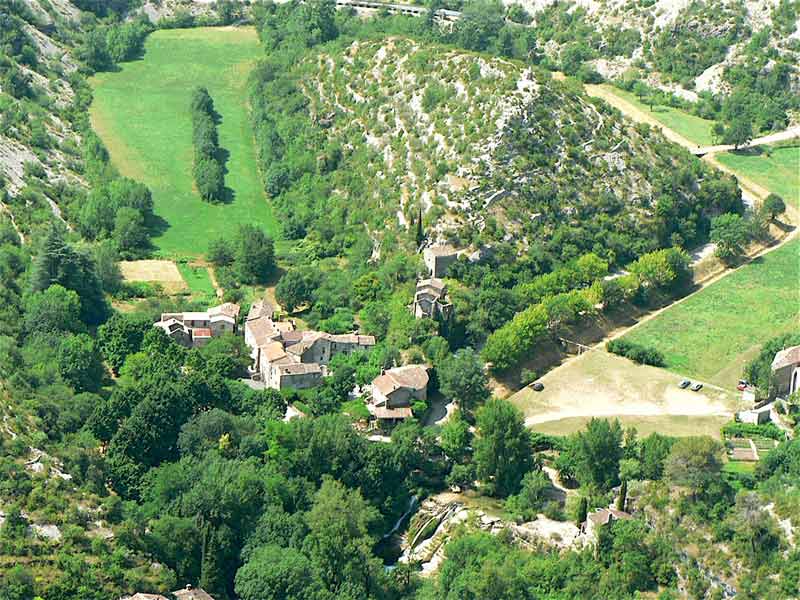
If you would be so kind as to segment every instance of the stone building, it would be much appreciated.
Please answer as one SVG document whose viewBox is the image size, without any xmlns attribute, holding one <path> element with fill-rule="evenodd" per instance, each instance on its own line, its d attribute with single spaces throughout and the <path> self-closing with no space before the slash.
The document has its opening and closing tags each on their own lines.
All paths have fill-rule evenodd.
<svg viewBox="0 0 800 600">
<path fill-rule="evenodd" d="M 417 284 L 414 301 L 411 308 L 416 318 L 439 318 L 448 319 L 452 311 L 452 304 L 448 301 L 446 284 L 440 279 L 434 278 L 420 280 Z"/>
<path fill-rule="evenodd" d="M 794 346 L 779 351 L 775 356 L 771 365 L 773 394 L 779 396 L 784 397 L 800 390 L 800 346 Z"/>
<path fill-rule="evenodd" d="M 320 384 L 325 373 L 325 368 L 334 356 L 372 348 L 375 344 L 375 337 L 355 334 L 337 335 L 314 331 L 296 331 L 292 321 L 274 320 L 275 312 L 265 302 L 253 304 L 245 323 L 245 342 L 251 349 L 251 356 L 253 360 L 252 373 L 269 387 L 275 389 L 298 388 L 309 388 Z"/>
<path fill-rule="evenodd" d="M 416 401 L 425 401 L 427 397 L 427 386 L 429 382 L 429 377 L 426 367 L 421 365 L 408 365 L 406 366 L 389 369 L 373 380 L 372 385 L 372 397 L 368 408 L 373 416 L 382 423 L 394 423 L 413 416 L 411 406 Z"/>
<path fill-rule="evenodd" d="M 584 527 L 587 537 L 597 540 L 599 529 L 604 526 L 608 525 L 617 520 L 629 520 L 633 518 L 629 513 L 610 508 L 599 508 L 588 515 Z"/>
<path fill-rule="evenodd" d="M 459 253 L 457 249 L 449 245 L 439 245 L 430 247 L 423 249 L 423 259 L 430 272 L 431 277 L 438 278 L 445 276 L 450 266 L 457 260 Z"/>
<path fill-rule="evenodd" d="M 206 344 L 211 339 L 227 333 L 236 333 L 240 307 L 232 302 L 211 307 L 206 311 L 200 312 L 162 313 L 160 320 L 153 325 L 163 330 L 167 336 L 185 347 L 200 347 Z"/>
</svg>

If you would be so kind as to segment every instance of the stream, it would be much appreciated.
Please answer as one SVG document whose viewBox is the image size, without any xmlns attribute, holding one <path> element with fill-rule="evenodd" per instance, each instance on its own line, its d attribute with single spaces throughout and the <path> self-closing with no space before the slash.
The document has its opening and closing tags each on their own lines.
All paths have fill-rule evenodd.
<svg viewBox="0 0 800 600">
<path fill-rule="evenodd" d="M 410 499 L 406 510 L 398 519 L 390 530 L 383 535 L 376 545 L 375 552 L 383 561 L 385 566 L 390 569 L 394 567 L 397 561 L 403 553 L 402 542 L 403 527 L 407 525 L 411 517 L 420 506 L 418 497 L 414 495 Z"/>
</svg>

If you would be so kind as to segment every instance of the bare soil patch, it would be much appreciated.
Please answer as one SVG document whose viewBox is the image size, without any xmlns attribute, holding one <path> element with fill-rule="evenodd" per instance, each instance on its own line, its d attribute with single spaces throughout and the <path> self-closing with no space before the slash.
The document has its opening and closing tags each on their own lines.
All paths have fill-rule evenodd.
<svg viewBox="0 0 800 600">
<path fill-rule="evenodd" d="M 187 285 L 174 262 L 166 260 L 139 260 L 135 261 L 124 261 L 120 262 L 120 267 L 125 281 L 138 282 L 159 283 L 164 287 L 165 291 L 172 293 L 187 290 Z"/>
<path fill-rule="evenodd" d="M 568 433 L 580 429 L 592 417 L 611 418 L 620 417 L 626 425 L 634 425 L 643 430 L 655 430 L 675 435 L 686 435 L 716 431 L 718 437 L 718 427 L 731 418 L 738 405 L 736 395 L 708 384 L 699 392 L 678 388 L 680 377 L 660 369 L 637 364 L 599 349 L 595 349 L 569 360 L 540 379 L 546 388 L 540 393 L 527 387 L 511 397 L 510 401 L 523 411 L 528 426 L 551 433 Z"/>
</svg>

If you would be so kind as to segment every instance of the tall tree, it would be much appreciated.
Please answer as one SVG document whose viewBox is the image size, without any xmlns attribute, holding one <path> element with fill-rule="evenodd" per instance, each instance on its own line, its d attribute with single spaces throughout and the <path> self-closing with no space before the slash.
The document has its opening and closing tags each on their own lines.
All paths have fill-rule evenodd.
<svg viewBox="0 0 800 600">
<path fill-rule="evenodd" d="M 32 292 L 42 291 L 54 284 L 58 284 L 77 293 L 81 303 L 81 320 L 90 325 L 94 325 L 104 322 L 108 316 L 109 308 L 104 296 L 92 259 L 85 253 L 74 250 L 65 240 L 61 229 L 53 224 L 43 239 L 34 260 L 30 278 L 30 288 Z"/>
<path fill-rule="evenodd" d="M 249 284 L 264 283 L 274 271 L 274 247 L 273 240 L 267 236 L 262 230 L 253 225 L 246 224 L 240 226 L 237 236 L 236 243 L 235 263 L 241 282 Z"/>
<path fill-rule="evenodd" d="M 306 517 L 309 533 L 303 544 L 303 550 L 320 573 L 327 590 L 344 598 L 370 598 L 377 574 L 381 568 L 372 554 L 373 540 L 368 531 L 378 515 L 376 510 L 367 504 L 357 490 L 350 490 L 336 480 L 326 477 L 314 498 L 314 502 Z"/>
<path fill-rule="evenodd" d="M 577 464 L 576 475 L 581 483 L 593 486 L 599 490 L 604 491 L 609 489 L 618 483 L 619 463 L 623 453 L 622 444 L 623 431 L 618 421 L 609 422 L 608 420 L 593 418 L 587 425 L 586 430 L 577 434 L 573 448 L 576 454 Z"/>
<path fill-rule="evenodd" d="M 524 423 L 523 414 L 506 400 L 491 399 L 477 412 L 477 427 L 478 433 L 475 445 L 474 461 L 479 479 L 484 482 L 492 495 L 504 497 L 517 492 L 524 475 L 531 470 L 535 464 L 530 434 Z"/>
<path fill-rule="evenodd" d="M 479 355 L 469 347 L 458 351 L 443 361 L 438 371 L 441 392 L 447 397 L 457 401 L 462 411 L 468 413 L 474 410 L 478 405 L 489 397 L 488 380 Z"/>
<path fill-rule="evenodd" d="M 673 484 L 688 488 L 694 499 L 700 492 L 711 489 L 713 483 L 718 482 L 721 476 L 723 449 L 718 442 L 707 436 L 681 438 L 672 447 L 666 461 L 666 475 Z"/>
</svg>

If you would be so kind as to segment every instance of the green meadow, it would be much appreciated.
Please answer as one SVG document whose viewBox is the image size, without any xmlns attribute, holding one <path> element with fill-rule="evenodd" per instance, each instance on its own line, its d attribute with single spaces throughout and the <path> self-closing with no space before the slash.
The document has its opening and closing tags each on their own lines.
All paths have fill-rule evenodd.
<svg viewBox="0 0 800 600">
<path fill-rule="evenodd" d="M 143 59 L 123 64 L 118 72 L 102 73 L 92 78 L 94 100 L 90 110 L 93 127 L 108 148 L 114 165 L 125 175 L 142 181 L 152 189 L 156 216 L 160 219 L 152 241 L 161 256 L 198 256 L 205 253 L 210 239 L 221 236 L 231 237 L 241 223 L 254 223 L 274 235 L 279 228 L 263 190 L 256 164 L 256 155 L 246 100 L 246 87 L 248 75 L 262 51 L 254 28 L 200 28 L 185 30 L 164 30 L 155 32 L 147 38 Z M 201 85 L 208 88 L 221 119 L 218 130 L 221 148 L 229 153 L 226 164 L 225 184 L 230 190 L 230 201 L 223 204 L 210 204 L 202 201 L 194 189 L 191 171 L 193 153 L 189 101 L 193 88 Z"/>
<path fill-rule="evenodd" d="M 756 354 L 761 345 L 771 338 L 800 328 L 800 240 L 793 240 L 780 248 L 742 267 L 683 301 L 674 305 L 626 335 L 624 339 L 658 349 L 665 354 L 667 368 L 680 374 L 727 387 L 735 384 L 746 361 Z"/>
<path fill-rule="evenodd" d="M 788 203 L 800 209 L 800 145 L 773 147 L 767 153 L 763 147 L 759 147 L 739 152 L 728 152 L 716 154 L 715 158 L 721 163 L 755 182 L 770 191 L 779 195 Z"/>
</svg>

